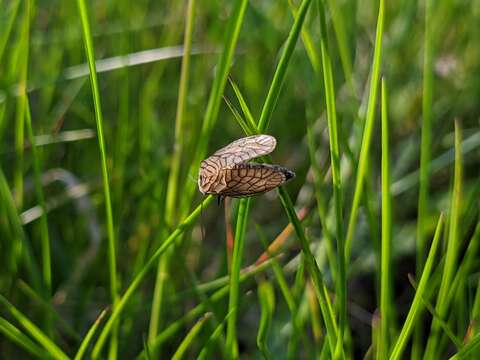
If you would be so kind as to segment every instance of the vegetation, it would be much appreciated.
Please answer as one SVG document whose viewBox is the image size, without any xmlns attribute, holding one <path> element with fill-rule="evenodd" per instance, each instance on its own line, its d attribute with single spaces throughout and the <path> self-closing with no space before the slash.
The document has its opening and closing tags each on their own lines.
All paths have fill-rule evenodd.
<svg viewBox="0 0 480 360">
<path fill-rule="evenodd" d="M 358 358 L 421 359 L 474 358 L 479 354 L 480 274 L 480 121 L 480 1 L 358 1 L 348 0 L 230 1 L 56 1 L 11 0 L 0 3 L 0 334 L 1 358 L 109 359 L 192 358 L 343 359 Z M 276 191 L 250 198 L 217 200 L 199 193 L 196 182 L 200 160 L 239 137 L 260 133 L 272 134 L 278 141 L 276 152 L 260 161 L 273 162 L 294 170 L 297 177 Z"/>
</svg>

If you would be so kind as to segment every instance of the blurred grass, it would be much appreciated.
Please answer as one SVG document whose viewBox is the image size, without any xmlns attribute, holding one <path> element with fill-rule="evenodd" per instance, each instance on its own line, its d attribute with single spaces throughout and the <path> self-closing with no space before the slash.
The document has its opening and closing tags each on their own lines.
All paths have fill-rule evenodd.
<svg viewBox="0 0 480 360">
<path fill-rule="evenodd" d="M 480 2 L 425 1 L 381 2 L 328 1 L 234 2 L 195 1 L 91 2 L 55 2 L 14 0 L 1 3 L 0 26 L 0 260 L 3 265 L 0 274 L 0 351 L 3 357 L 106 358 L 105 344 L 114 335 L 108 358 L 178 357 L 313 358 L 360 358 L 367 355 L 377 358 L 464 358 L 478 353 L 480 223 L 479 219 L 480 107 L 478 102 L 480 58 Z M 241 136 L 261 132 L 272 134 L 278 140 L 277 150 L 266 160 L 295 170 L 297 177 L 277 192 L 231 203 L 231 226 L 235 240 L 230 275 L 223 206 L 209 206 L 213 198 L 200 199 L 196 183 L 199 162 L 214 150 Z M 377 89 L 380 77 L 388 80 L 388 96 L 383 82 L 381 102 Z M 419 286 L 410 285 L 408 274 L 414 274 Z M 86 68 L 92 74 L 90 87 L 86 85 Z M 104 321 L 96 317 L 109 306 Z"/>
</svg>

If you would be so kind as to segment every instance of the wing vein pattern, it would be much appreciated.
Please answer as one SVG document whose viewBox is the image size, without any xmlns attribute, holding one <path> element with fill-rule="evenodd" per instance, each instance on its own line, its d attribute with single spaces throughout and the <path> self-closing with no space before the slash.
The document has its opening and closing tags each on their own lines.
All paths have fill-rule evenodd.
<svg viewBox="0 0 480 360">
<path fill-rule="evenodd" d="M 255 135 L 239 139 L 220 149 L 201 163 L 198 183 L 200 191 L 205 194 L 213 194 L 232 197 L 240 197 L 249 196 L 269 191 L 281 185 L 296 175 L 293 172 L 283 167 L 276 165 L 253 163 L 247 163 L 249 160 L 269 154 L 275 149 L 276 141 L 274 137 L 267 135 Z"/>
</svg>

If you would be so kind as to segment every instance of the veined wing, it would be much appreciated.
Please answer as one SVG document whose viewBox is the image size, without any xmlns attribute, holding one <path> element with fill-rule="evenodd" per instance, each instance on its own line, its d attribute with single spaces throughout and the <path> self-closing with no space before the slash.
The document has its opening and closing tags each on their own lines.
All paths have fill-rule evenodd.
<svg viewBox="0 0 480 360">
<path fill-rule="evenodd" d="M 223 170 L 224 178 L 223 178 L 225 187 L 219 192 L 219 195 L 234 197 L 243 197 L 261 193 L 267 192 L 281 185 L 296 175 L 293 172 L 283 167 L 277 165 L 250 163 L 241 163 Z"/>
<path fill-rule="evenodd" d="M 220 149 L 204 161 L 207 162 L 218 162 L 221 168 L 231 167 L 232 165 L 243 163 L 254 158 L 266 155 L 272 152 L 276 146 L 276 140 L 273 136 L 267 135 L 255 135 L 239 139 Z"/>
</svg>

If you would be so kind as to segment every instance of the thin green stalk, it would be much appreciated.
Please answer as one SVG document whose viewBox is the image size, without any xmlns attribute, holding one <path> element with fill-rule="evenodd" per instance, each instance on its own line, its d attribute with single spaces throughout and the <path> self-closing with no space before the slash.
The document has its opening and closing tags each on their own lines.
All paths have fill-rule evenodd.
<svg viewBox="0 0 480 360">
<path fill-rule="evenodd" d="M 202 303 L 205 303 L 207 307 L 207 311 L 212 313 L 212 317 L 208 323 L 208 330 L 214 332 L 215 330 L 221 322 L 218 317 L 215 313 L 216 309 L 215 305 L 211 302 L 208 296 L 202 289 L 196 276 L 193 271 L 189 269 L 185 269 L 192 285 L 194 291 L 197 299 Z M 219 350 L 222 357 L 226 357 L 226 353 L 225 344 L 226 343 L 224 334 L 222 332 L 221 336 L 217 339 L 216 344 L 218 350 Z"/>
<path fill-rule="evenodd" d="M 231 79 L 233 78 L 229 78 L 229 81 L 240 105 L 245 117 L 247 129 L 248 128 L 253 130 L 256 129 L 257 125 L 249 108 L 239 88 L 236 83 Z"/>
<path fill-rule="evenodd" d="M 310 249 L 308 241 L 306 237 L 302 226 L 297 216 L 291 200 L 285 189 L 282 186 L 279 190 L 280 198 L 289 219 L 289 220 L 293 225 L 302 249 L 303 254 L 306 267 L 310 274 L 314 287 L 315 293 L 319 302 L 326 329 L 326 336 L 330 348 L 330 352 L 333 354 L 336 345 L 337 337 L 337 326 L 331 303 L 330 302 L 328 291 L 323 281 L 323 277 L 322 276 L 315 258 Z"/>
<path fill-rule="evenodd" d="M 14 198 L 11 192 L 3 171 L 0 166 L 0 198 L 5 209 L 14 237 L 12 240 L 12 248 L 11 253 L 13 257 L 12 262 L 13 272 L 11 273 L 13 277 L 18 270 L 18 266 L 20 265 L 20 260 L 24 260 L 25 265 L 29 278 L 35 289 L 39 292 L 41 292 L 41 280 L 39 276 L 40 272 L 39 267 L 32 255 L 31 245 L 28 241 L 17 210 L 14 202 Z"/>
<path fill-rule="evenodd" d="M 285 74 L 289 64 L 295 46 L 304 22 L 306 14 L 312 0 L 303 0 L 298 10 L 297 16 L 288 36 L 283 52 L 276 69 L 270 88 L 263 106 L 258 125 L 258 129 L 260 133 L 264 132 L 267 128 L 277 101 L 279 97 L 283 82 L 285 78 Z"/>
<path fill-rule="evenodd" d="M 314 45 L 314 41 L 307 28 L 303 27 L 301 33 L 302 41 L 304 45 L 306 52 L 311 64 L 313 69 L 316 74 L 320 74 L 321 67 L 318 54 L 316 50 Z M 294 5 L 293 0 L 288 1 L 291 12 L 295 19 L 297 15 L 297 10 Z"/>
<path fill-rule="evenodd" d="M 473 337 L 459 352 L 450 358 L 450 360 L 471 359 L 475 359 L 478 355 L 480 352 L 480 333 L 476 333 Z"/>
<path fill-rule="evenodd" d="M 389 360 L 395 360 L 400 359 L 407 343 L 410 335 L 423 308 L 422 299 L 426 290 L 435 257 L 436 252 L 441 236 L 444 220 L 443 212 L 438 221 L 434 236 L 427 259 L 426 260 L 418 286 L 413 300 L 405 321 L 396 342 L 392 347 L 392 351 Z"/>
<path fill-rule="evenodd" d="M 49 339 L 47 335 L 39 328 L 26 316 L 17 309 L 4 297 L 0 294 L 0 302 L 12 315 L 29 334 L 48 352 L 50 356 L 56 359 L 63 360 L 70 359 L 53 341 Z"/>
<path fill-rule="evenodd" d="M 432 304 L 430 303 L 429 299 L 427 299 L 422 296 L 421 298 L 423 306 L 429 311 L 432 316 L 438 323 L 442 330 L 450 339 L 455 346 L 458 351 L 462 346 L 462 340 L 457 337 L 452 330 L 447 322 L 442 319 L 436 311 Z M 409 280 L 411 284 L 416 291 L 417 285 L 413 277 L 409 275 Z M 456 292 L 453 288 L 451 292 Z"/>
<path fill-rule="evenodd" d="M 474 319 L 480 317 L 480 278 L 477 286 L 471 311 L 471 318 Z M 477 250 L 480 243 L 480 220 L 476 226 L 474 233 L 469 244 Z M 471 253 L 468 250 L 470 250 L 470 245 L 468 249 L 467 249 L 467 253 L 466 258 L 473 262 L 477 257 L 477 252 L 472 253 L 472 256 L 467 256 Z M 466 274 L 471 264 L 464 264 L 466 269 Z"/>
<path fill-rule="evenodd" d="M 150 350 L 154 351 L 163 343 L 170 338 L 177 332 L 184 328 L 185 324 L 186 324 L 202 314 L 208 309 L 209 303 L 214 303 L 219 301 L 229 294 L 230 287 L 228 283 L 213 293 L 208 300 L 197 305 L 180 318 L 165 328 L 157 337 L 149 348 Z M 240 282 L 244 282 L 254 276 L 261 273 L 270 267 L 273 263 L 269 260 L 256 267 L 252 272 L 245 273 L 240 276 Z M 145 350 L 137 358 L 141 358 L 145 357 Z M 227 319 L 231 316 L 232 312 L 228 312 Z"/>
<path fill-rule="evenodd" d="M 432 24 L 433 0 L 425 0 L 425 34 L 423 44 L 423 84 L 421 137 L 420 148 L 420 184 L 418 197 L 417 236 L 417 273 L 421 272 L 425 260 L 426 236 L 426 223 L 428 215 L 428 192 L 430 181 L 431 166 L 432 120 L 433 77 L 433 71 L 434 45 L 432 35 Z M 422 355 L 422 329 L 420 323 L 415 332 L 415 336 L 412 348 L 413 358 L 420 359 Z"/>
<path fill-rule="evenodd" d="M 16 287 L 27 297 L 30 302 L 31 306 L 39 307 L 37 308 L 43 313 L 48 313 L 49 316 L 53 321 L 61 332 L 70 338 L 75 341 L 80 341 L 81 337 L 73 327 L 73 326 L 66 321 L 58 312 L 50 298 L 46 299 L 39 294 L 25 282 L 21 280 L 18 280 Z"/>
<path fill-rule="evenodd" d="M 303 265 L 305 262 L 313 280 L 316 295 L 320 304 L 322 313 L 324 317 L 327 330 L 327 337 L 330 346 L 334 346 L 336 339 L 336 326 L 335 319 L 326 288 L 323 283 L 322 277 L 314 256 L 311 252 L 302 226 L 298 218 L 288 193 L 282 188 L 280 188 L 279 193 L 282 203 L 289 219 L 293 225 L 296 233 L 302 246 L 302 250 L 306 257 L 308 257 L 308 261 L 302 262 L 301 270 L 296 274 L 303 274 Z M 279 91 L 281 81 L 279 81 L 276 88 L 271 87 L 269 91 Z M 245 107 L 244 112 L 247 117 L 250 112 L 247 105 L 244 104 Z M 256 131 L 256 133 L 264 132 L 261 129 Z M 296 278 L 301 279 L 302 275 Z"/>
<path fill-rule="evenodd" d="M 305 257 L 307 267 L 312 277 L 315 292 L 319 302 L 327 330 L 327 336 L 331 352 L 335 348 L 337 332 L 337 327 L 328 295 L 328 292 L 325 286 L 319 269 L 315 259 L 310 250 L 308 242 L 305 236 L 303 228 L 298 218 L 288 193 L 283 188 L 279 188 L 279 192 L 282 203 L 287 213 L 288 218 L 293 225 L 302 247 Z M 295 22 L 291 30 L 276 70 L 265 102 L 262 111 L 257 129 L 259 133 L 263 133 L 267 128 L 282 86 L 286 71 L 297 40 L 311 0 L 304 0 L 300 6 Z"/>
<path fill-rule="evenodd" d="M 0 332 L 7 338 L 24 350 L 28 352 L 34 356 L 41 358 L 47 358 L 50 354 L 34 342 L 20 330 L 3 317 L 0 317 Z"/>
<path fill-rule="evenodd" d="M 310 163 L 312 168 L 315 191 L 315 195 L 317 206 L 317 211 L 326 245 L 326 249 L 331 273 L 334 280 L 337 278 L 337 262 L 335 256 L 335 248 L 334 239 L 332 234 L 328 227 L 326 205 L 327 199 L 325 199 L 322 190 L 322 180 L 325 174 L 320 171 L 320 167 L 316 160 L 316 148 L 313 131 L 313 124 L 310 119 L 311 117 L 307 115 L 307 141 L 310 159 Z"/>
<path fill-rule="evenodd" d="M 184 122 L 186 107 L 186 102 L 189 79 L 190 67 L 190 59 L 194 26 L 196 0 L 189 0 L 187 5 L 185 31 L 184 38 L 184 52 L 182 60 L 176 117 L 174 147 L 167 187 L 165 215 L 165 220 L 169 226 L 173 226 L 176 222 L 178 197 L 178 188 L 184 143 Z M 149 343 L 157 336 L 162 310 L 162 303 L 165 285 L 168 277 L 162 275 L 169 272 L 171 255 L 168 251 L 159 262 L 157 270 L 157 274 L 151 310 L 148 337 Z"/>
<path fill-rule="evenodd" d="M 20 38 L 20 46 L 18 50 L 19 54 L 18 67 L 19 67 L 18 72 L 19 79 L 18 83 L 20 96 L 17 97 L 16 101 L 15 124 L 15 145 L 16 155 L 14 171 L 15 202 L 19 210 L 23 208 L 23 175 L 24 153 L 24 126 L 25 118 L 26 92 L 28 72 L 29 58 L 30 12 L 30 0 L 26 0 L 25 3 L 25 7 L 23 21 Z"/>
<path fill-rule="evenodd" d="M 347 39 L 347 35 L 345 27 L 344 20 L 342 12 L 338 9 L 338 2 L 334 0 L 328 0 L 328 5 L 331 14 L 333 26 L 335 33 L 337 41 L 338 48 L 343 71 L 348 85 L 353 96 L 356 97 L 357 93 L 353 79 L 352 70 L 353 66 L 349 49 L 349 43 Z"/>
<path fill-rule="evenodd" d="M 172 300 L 172 302 L 176 302 L 189 297 L 198 292 L 206 293 L 207 292 L 212 291 L 229 284 L 230 280 L 230 275 L 218 277 L 216 279 L 197 285 L 195 289 L 189 289 L 182 292 L 177 293 L 175 297 Z M 273 259 L 270 259 L 258 265 L 252 265 L 244 267 L 241 271 L 240 279 L 242 277 L 258 271 L 258 268 L 263 268 L 263 264 L 267 262 L 269 267 Z"/>
<path fill-rule="evenodd" d="M 184 127 L 186 108 L 186 102 L 188 91 L 188 87 L 190 75 L 190 61 L 193 35 L 195 18 L 195 10 L 196 0 L 189 0 L 187 5 L 185 31 L 184 38 L 184 51 L 182 61 L 179 85 L 177 106 L 176 115 L 175 130 L 174 149 L 171 164 L 171 168 L 168 181 L 168 189 L 166 201 L 166 217 L 172 227 L 175 222 L 179 178 L 184 142 Z"/>
<path fill-rule="evenodd" d="M 210 359 L 211 355 L 209 354 L 212 344 L 218 341 L 223 334 L 223 329 L 228 319 L 231 315 L 231 313 L 228 313 L 224 319 L 222 321 L 214 330 L 210 336 L 208 340 L 200 352 L 197 358 L 199 360 L 203 360 Z"/>
<path fill-rule="evenodd" d="M 296 18 L 288 37 L 277 67 L 265 101 L 262 110 L 257 129 L 259 133 L 265 132 L 267 128 L 280 93 L 285 76 L 294 48 L 299 36 L 311 0 L 304 0 L 301 4 Z M 243 251 L 243 238 L 245 231 L 246 221 L 243 217 L 248 211 L 250 199 L 241 199 L 239 207 L 239 216 L 237 220 L 236 236 L 234 248 L 234 256 L 240 257 Z M 232 265 L 232 273 L 229 306 L 229 312 L 238 306 L 238 274 L 241 258 L 237 258 Z M 227 323 L 227 350 L 232 358 L 238 357 L 236 345 L 236 315 L 234 312 Z M 287 193 L 280 190 L 283 203 L 291 207 L 289 211 L 294 213 L 292 216 L 297 220 L 297 226 L 296 230 L 303 232 L 301 225 L 297 217 Z M 305 249 L 310 250 L 305 238 Z M 320 294 L 321 287 L 318 287 L 318 294 Z M 316 285 L 323 284 L 320 280 Z M 310 262 L 313 268 L 314 264 Z M 283 199 L 288 197 L 288 200 Z M 319 271 L 317 267 L 318 275 Z"/>
<path fill-rule="evenodd" d="M 257 334 L 257 345 L 263 355 L 264 359 L 269 360 L 273 358 L 271 353 L 268 348 L 267 341 L 268 333 L 271 327 L 272 320 L 275 306 L 275 294 L 274 289 L 272 285 L 269 281 L 262 281 L 258 286 L 258 296 L 261 308 L 261 313 L 258 331 Z"/>
<path fill-rule="evenodd" d="M 196 323 L 188 333 L 176 350 L 171 359 L 174 360 L 178 360 L 183 359 L 188 348 L 191 344 L 200 331 L 207 320 L 211 317 L 212 313 L 207 313 L 200 319 Z"/>
<path fill-rule="evenodd" d="M 391 310 L 391 248 L 392 226 L 392 201 L 390 189 L 391 179 L 390 175 L 389 134 L 388 112 L 387 91 L 385 81 L 382 77 L 382 91 L 381 95 L 382 103 L 382 158 L 381 162 L 382 170 L 381 182 L 382 188 L 381 192 L 382 196 L 382 221 L 381 240 L 380 301 L 380 339 L 378 343 L 380 358 L 386 358 L 389 352 L 389 330 L 391 326 L 392 315 Z"/>
<path fill-rule="evenodd" d="M 39 154 L 37 152 L 37 146 L 35 145 L 34 134 L 32 124 L 30 108 L 28 98 L 26 98 L 26 122 L 28 138 L 31 146 L 33 161 L 34 175 L 35 191 L 42 213 L 40 219 L 40 228 L 42 257 L 42 272 L 45 289 L 45 298 L 50 299 L 52 288 L 51 261 L 50 239 L 49 235 L 47 213 L 45 202 L 45 198 L 41 182 L 41 167 Z M 46 312 L 46 328 L 50 329 L 49 333 L 51 333 L 51 317 L 49 312 Z"/>
<path fill-rule="evenodd" d="M 322 0 L 318 0 L 320 22 L 321 38 L 320 42 L 326 105 L 327 109 L 327 119 L 329 131 L 332 178 L 333 191 L 336 227 L 337 253 L 338 278 L 336 282 L 337 286 L 339 317 L 339 329 L 334 357 L 336 358 L 343 357 L 344 346 L 343 341 L 344 332 L 347 325 L 346 316 L 346 308 L 347 290 L 345 249 L 343 223 L 343 206 L 340 169 L 340 154 L 338 136 L 335 97 L 332 66 L 330 56 L 330 50 L 328 42 L 328 36 L 325 17 L 325 13 Z"/>
<path fill-rule="evenodd" d="M 227 99 L 229 98 L 224 97 L 224 100 L 230 110 L 234 116 L 235 119 L 245 133 L 249 136 L 255 134 L 256 134 L 256 125 L 252 128 L 249 124 L 242 116 L 232 103 Z"/>
<path fill-rule="evenodd" d="M 232 259 L 232 268 L 230 277 L 229 302 L 228 310 L 232 313 L 228 320 L 227 325 L 226 350 L 230 358 L 238 358 L 236 327 L 237 314 L 239 295 L 239 282 L 241 263 L 243 255 L 246 228 L 251 200 L 252 199 L 249 198 L 245 199 L 241 199 L 239 204 L 235 234 L 235 240 Z"/>
<path fill-rule="evenodd" d="M 246 0 L 236 0 L 230 15 L 223 49 L 216 69 L 217 69 L 202 124 L 202 128 L 196 150 L 194 160 L 191 164 L 188 173 L 191 174 L 197 173 L 199 164 L 204 158 L 211 132 L 218 117 L 219 108 L 227 80 L 238 38 L 243 21 L 248 1 Z M 185 185 L 185 190 L 183 194 L 181 208 L 187 210 L 190 206 L 192 196 L 196 188 L 195 184 L 188 180 Z"/>
<path fill-rule="evenodd" d="M 305 347 L 307 344 L 305 334 L 299 320 L 298 313 L 298 308 L 293 294 L 288 285 L 287 281 L 280 265 L 276 258 L 269 251 L 267 242 L 264 235 L 260 237 L 260 238 L 264 247 L 272 262 L 272 269 L 281 292 L 284 298 L 291 315 L 291 317 L 293 332 L 289 342 L 287 358 L 293 358 L 288 355 L 293 355 L 296 353 L 297 343 L 299 338 L 304 340 Z M 303 348 L 307 351 L 307 347 Z M 257 227 L 259 231 L 261 229 Z"/>
<path fill-rule="evenodd" d="M 0 35 L 0 62 L 3 56 L 6 45 L 10 37 L 15 19 L 16 19 L 17 14 L 21 0 L 16 0 L 8 3 L 9 9 L 4 13 L 8 14 L 7 20 L 3 23 L 5 24 Z M 0 128 L 4 128 L 1 125 Z"/>
<path fill-rule="evenodd" d="M 428 196 L 431 168 L 431 148 L 432 114 L 433 78 L 434 40 L 432 36 L 432 22 L 433 0 L 425 0 L 425 32 L 424 36 L 423 81 L 422 114 L 420 156 L 420 171 L 419 184 L 418 207 L 416 238 L 416 249 L 417 263 L 416 267 L 417 273 L 420 273 L 423 267 L 426 249 L 426 223 L 428 215 Z M 420 326 L 417 327 L 412 347 L 413 359 L 420 359 L 422 351 L 422 335 Z"/>
<path fill-rule="evenodd" d="M 167 238 L 163 241 L 159 247 L 136 275 L 123 295 L 119 300 L 117 304 L 113 309 L 110 317 L 102 331 L 93 349 L 92 354 L 92 359 L 98 359 L 101 351 L 105 343 L 106 339 L 126 305 L 142 281 L 151 269 L 156 265 L 159 258 L 174 242 L 185 230 L 189 228 L 200 214 L 203 209 L 213 200 L 213 196 L 208 196 L 203 200 L 201 204 L 197 206 L 191 214 L 185 218 Z"/>
<path fill-rule="evenodd" d="M 85 336 L 82 341 L 74 358 L 74 360 L 80 360 L 82 359 L 92 340 L 101 322 L 107 313 L 104 309 L 97 318 L 94 323 L 90 328 Z"/>
<path fill-rule="evenodd" d="M 118 300 L 118 292 L 116 265 L 116 246 L 113 219 L 107 161 L 106 148 L 103 131 L 103 119 L 97 75 L 95 63 L 94 51 L 94 47 L 91 35 L 89 20 L 85 0 L 77 0 L 77 5 L 80 16 L 86 56 L 89 67 L 92 93 L 95 113 L 101 162 L 103 183 L 105 202 L 105 208 L 107 224 L 109 277 L 110 281 L 110 295 L 114 310 Z M 116 330 L 113 335 L 110 349 L 109 358 L 116 358 L 117 339 Z"/>
<path fill-rule="evenodd" d="M 368 101 L 366 122 L 364 130 L 359 158 L 357 175 L 356 179 L 353 202 L 350 215 L 345 243 L 345 249 L 347 262 L 350 257 L 351 247 L 358 214 L 358 209 L 362 196 L 366 170 L 369 157 L 371 141 L 375 116 L 377 91 L 379 80 L 381 64 L 384 21 L 384 0 L 380 0 L 379 7 L 375 45 L 372 68 L 372 74 Z"/>
<path fill-rule="evenodd" d="M 457 259 L 460 243 L 459 230 L 462 195 L 462 176 L 461 131 L 459 121 L 455 119 L 455 157 L 454 180 L 453 190 L 451 196 L 448 240 L 445 257 L 445 262 L 436 304 L 435 310 L 441 319 L 446 319 L 448 316 L 447 312 L 452 298 L 448 294 L 451 290 L 452 282 L 457 271 Z M 438 320 L 434 317 L 431 328 L 431 334 L 429 338 L 425 352 L 425 359 L 434 359 L 439 357 L 441 348 L 439 345 L 441 328 Z"/>
</svg>

